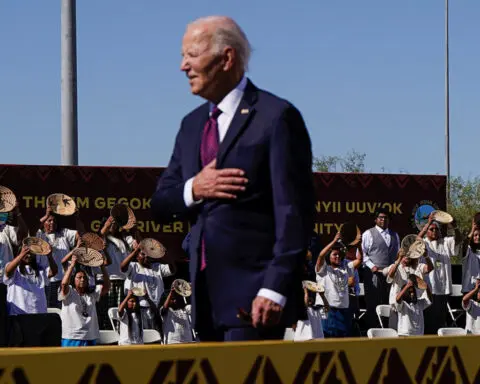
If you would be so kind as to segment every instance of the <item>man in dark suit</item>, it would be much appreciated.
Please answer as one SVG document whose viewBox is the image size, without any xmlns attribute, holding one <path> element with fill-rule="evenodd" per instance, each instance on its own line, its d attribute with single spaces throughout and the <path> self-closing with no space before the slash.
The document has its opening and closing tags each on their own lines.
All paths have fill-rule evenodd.
<svg viewBox="0 0 480 384">
<path fill-rule="evenodd" d="M 303 295 L 301 285 L 302 269 L 313 224 L 314 197 L 311 167 L 312 160 L 310 139 L 301 114 L 292 104 L 256 87 L 245 77 L 250 51 L 249 42 L 240 27 L 231 18 L 214 16 L 197 20 L 188 26 L 183 39 L 181 69 L 188 77 L 192 93 L 206 99 L 205 103 L 184 117 L 168 167 L 159 180 L 152 201 L 153 214 L 157 220 L 164 221 L 183 216 L 193 221 L 189 243 L 190 269 L 193 290 L 192 301 L 194 325 L 201 341 L 221 341 L 281 339 L 285 328 L 296 322 Z M 238 318 L 239 308 L 250 313 L 252 319 Z"/>
</svg>

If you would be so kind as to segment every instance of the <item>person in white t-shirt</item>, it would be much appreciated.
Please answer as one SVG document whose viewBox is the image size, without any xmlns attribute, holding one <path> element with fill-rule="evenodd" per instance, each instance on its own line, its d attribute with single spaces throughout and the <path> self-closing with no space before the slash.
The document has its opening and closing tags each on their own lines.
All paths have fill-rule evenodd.
<svg viewBox="0 0 480 384">
<path fill-rule="evenodd" d="M 398 327 L 397 332 L 399 336 L 409 336 L 424 335 L 424 319 L 423 312 L 431 303 L 431 294 L 430 289 L 427 284 L 427 289 L 423 292 L 417 288 L 414 282 L 415 275 L 410 275 L 407 283 L 403 287 L 396 297 L 396 308 L 398 315 Z"/>
<path fill-rule="evenodd" d="M 46 289 L 47 303 L 49 307 L 61 308 L 61 304 L 58 300 L 58 292 L 64 273 L 64 269 L 62 265 L 62 260 L 75 246 L 79 244 L 80 238 L 78 231 L 59 227 L 58 218 L 52 211 L 51 207 L 47 204 L 46 213 L 40 220 L 41 227 L 37 232 L 36 237 L 43 239 L 51 246 L 53 257 L 57 265 L 58 273 L 50 279 L 50 284 L 47 285 Z M 84 227 L 77 212 L 76 216 L 77 228 L 82 230 Z"/>
<path fill-rule="evenodd" d="M 349 308 L 349 287 L 354 286 L 354 270 L 359 268 L 362 263 L 363 253 L 358 251 L 355 260 L 344 264 L 343 261 L 345 257 L 344 247 L 339 242 L 341 235 L 339 231 L 332 242 L 325 247 L 319 254 L 315 268 L 317 275 L 317 283 L 323 286 L 325 290 L 325 295 L 328 301 L 330 308 L 327 318 L 322 320 L 323 331 L 325 338 L 334 337 L 347 337 L 351 335 L 351 331 L 353 315 Z"/>
<path fill-rule="evenodd" d="M 475 286 L 476 282 L 476 278 L 480 273 L 480 229 L 479 224 L 476 223 L 474 218 L 472 224 L 471 230 L 468 236 L 469 244 L 465 252 L 465 256 L 462 260 L 462 292 L 466 293 L 472 290 Z"/>
<path fill-rule="evenodd" d="M 101 329 L 110 329 L 110 322 L 108 316 L 108 309 L 114 307 L 118 307 L 125 297 L 125 291 L 124 287 L 126 275 L 121 270 L 121 262 L 133 251 L 137 244 L 136 240 L 125 231 L 121 231 L 118 225 L 111 215 L 107 219 L 102 220 L 100 235 L 104 237 L 106 241 L 106 247 L 104 251 L 107 261 L 107 268 L 110 278 L 110 289 L 107 295 L 99 303 L 99 320 Z M 97 280 L 101 280 L 101 275 L 97 275 Z"/>
<path fill-rule="evenodd" d="M 121 262 L 121 271 L 126 275 L 125 287 L 129 290 L 133 288 L 141 288 L 146 292 L 146 296 L 140 300 L 140 305 L 144 329 L 156 329 L 161 333 L 161 322 L 158 316 L 158 310 L 164 290 L 163 278 L 171 276 L 177 271 L 173 262 L 169 264 L 162 264 L 157 260 L 149 258 L 138 245 L 133 252 Z"/>
<path fill-rule="evenodd" d="M 4 282 L 7 286 L 7 310 L 9 315 L 33 314 L 40 313 L 47 313 L 47 302 L 45 294 L 45 287 L 48 283 L 48 279 L 57 274 L 57 266 L 50 252 L 47 256 L 49 267 L 45 268 L 37 262 L 37 256 L 31 253 L 29 247 L 23 246 L 21 251 L 15 259 L 6 265 L 5 269 Z"/>
<path fill-rule="evenodd" d="M 186 304 L 184 297 L 180 295 L 174 290 L 172 284 L 172 288 L 163 306 L 162 311 L 163 323 L 164 343 L 166 344 L 189 343 L 194 341 L 190 319 L 191 313 L 191 306 Z"/>
<path fill-rule="evenodd" d="M 431 286 L 432 296 L 432 304 L 425 313 L 425 334 L 436 334 L 439 328 L 446 327 L 447 313 L 448 313 L 447 304 L 448 297 L 452 292 L 452 276 L 451 257 L 457 254 L 458 247 L 461 243 L 461 234 L 453 223 L 448 225 L 450 229 L 455 231 L 455 235 L 442 237 L 442 225 L 438 222 L 434 221 L 434 211 L 429 217 L 427 224 L 423 227 L 422 231 L 417 235 L 417 239 L 425 241 L 427 248 L 428 255 L 432 259 L 433 269 L 424 280 Z"/>
<path fill-rule="evenodd" d="M 465 328 L 468 334 L 480 334 L 480 276 L 476 276 L 476 282 L 475 287 L 463 297 L 462 302 L 462 306 L 466 313 L 466 324 Z"/>
<path fill-rule="evenodd" d="M 96 342 L 100 335 L 96 307 L 96 302 L 108 292 L 110 283 L 108 273 L 105 266 L 101 266 L 103 277 L 103 285 L 98 285 L 92 290 L 89 286 L 88 276 L 85 271 L 77 267 L 77 259 L 75 255 L 71 258 L 71 262 L 65 273 L 61 283 L 61 288 L 58 297 L 62 304 L 61 314 L 62 324 L 62 346 L 89 346 L 96 345 Z"/>
<path fill-rule="evenodd" d="M 17 205 L 13 211 L 9 213 L 0 213 L 0 347 L 6 345 L 7 335 L 7 315 L 6 306 L 7 288 L 3 281 L 5 265 L 13 260 L 14 256 L 13 247 L 18 247 L 18 239 L 22 239 L 27 235 L 28 229 L 23 219 L 17 203 Z"/>
<path fill-rule="evenodd" d="M 389 304 L 391 305 L 391 313 L 389 319 L 389 328 L 397 330 L 398 318 L 396 310 L 397 306 L 397 302 L 396 298 L 398 294 L 409 281 L 409 276 L 413 274 L 422 278 L 433 270 L 433 264 L 427 252 L 423 255 L 418 254 L 414 252 L 405 252 L 405 250 L 401 248 L 398 253 L 398 257 L 394 264 L 390 265 L 387 269 L 387 283 L 391 284 Z M 420 262 L 421 258 L 426 262 Z"/>
<path fill-rule="evenodd" d="M 120 322 L 119 340 L 118 345 L 128 345 L 143 344 L 143 328 L 142 319 L 138 297 L 134 295 L 130 289 L 126 297 L 118 308 L 118 314 Z"/>
</svg>

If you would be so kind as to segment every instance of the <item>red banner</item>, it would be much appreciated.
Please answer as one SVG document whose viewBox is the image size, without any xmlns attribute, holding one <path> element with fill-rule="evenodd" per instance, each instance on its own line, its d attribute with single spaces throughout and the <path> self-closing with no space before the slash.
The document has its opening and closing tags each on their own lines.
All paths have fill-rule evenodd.
<svg viewBox="0 0 480 384">
<path fill-rule="evenodd" d="M 151 237 L 159 239 L 173 256 L 180 255 L 182 241 L 189 229 L 189 222 L 175 221 L 167 223 L 158 223 L 153 220 L 150 213 L 150 198 L 163 168 L 91 167 L 0 165 L 0 184 L 13 190 L 19 201 L 24 217 L 32 233 L 38 228 L 38 223 L 45 211 L 45 203 L 47 196 L 53 193 L 64 193 L 74 198 L 85 226 L 90 231 L 97 231 L 101 218 L 109 215 L 110 208 L 117 203 L 126 203 L 134 210 L 138 223 L 138 227 L 144 237 Z M 323 244 L 331 239 L 340 224 L 346 221 L 355 221 L 363 231 L 373 225 L 373 213 L 377 207 L 384 207 L 392 213 L 391 227 L 402 235 L 417 232 L 416 225 L 433 209 L 445 209 L 446 180 L 443 176 L 374 174 L 316 173 L 314 177 L 317 194 L 315 229 L 321 236 Z M 68 226 L 73 224 L 70 219 Z"/>
</svg>

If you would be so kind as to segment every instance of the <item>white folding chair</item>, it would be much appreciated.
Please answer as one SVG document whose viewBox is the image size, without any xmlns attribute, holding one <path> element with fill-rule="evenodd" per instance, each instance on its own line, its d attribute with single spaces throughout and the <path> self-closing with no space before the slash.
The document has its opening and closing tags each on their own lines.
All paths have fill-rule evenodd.
<svg viewBox="0 0 480 384">
<path fill-rule="evenodd" d="M 360 291 L 358 296 L 360 300 L 360 298 L 365 296 L 365 292 L 364 285 L 363 283 L 359 283 L 359 285 Z M 366 313 L 366 308 L 359 308 L 359 315 L 358 319 L 361 319 Z"/>
<path fill-rule="evenodd" d="M 452 325 L 453 327 L 457 327 L 457 321 L 461 316 L 465 314 L 465 311 L 461 308 L 452 308 L 447 298 L 447 308 L 450 316 L 452 320 Z M 462 291 L 462 285 L 458 284 L 453 284 L 452 287 L 452 292 L 450 297 L 461 297 L 463 296 Z"/>
<path fill-rule="evenodd" d="M 61 309 L 53 307 L 49 307 L 48 309 L 47 307 L 47 313 L 51 313 L 58 314 L 60 317 L 61 315 Z"/>
<path fill-rule="evenodd" d="M 398 337 L 397 331 L 393 329 L 389 328 L 372 328 L 368 329 L 367 334 L 368 338 L 393 338 Z"/>
<path fill-rule="evenodd" d="M 112 326 L 113 331 L 114 329 L 118 334 L 119 330 L 119 329 L 116 323 L 114 322 L 119 322 L 118 309 L 117 307 L 113 307 L 108 309 L 108 316 Z"/>
<path fill-rule="evenodd" d="M 294 340 L 295 332 L 293 329 L 294 328 L 286 328 L 285 331 L 283 340 L 288 341 L 292 341 Z"/>
<path fill-rule="evenodd" d="M 161 344 L 161 337 L 160 333 L 156 330 L 150 329 L 144 329 L 143 332 L 143 338 L 144 344 Z"/>
<path fill-rule="evenodd" d="M 386 317 L 389 318 L 391 313 L 391 307 L 392 306 L 383 304 L 381 305 L 377 305 L 376 310 L 377 315 L 381 328 L 384 328 L 383 324 L 382 317 Z"/>
<path fill-rule="evenodd" d="M 438 329 L 438 335 L 441 336 L 457 336 L 466 335 L 467 333 L 467 331 L 465 329 L 457 327 L 452 327 L 450 328 L 442 328 Z"/>
<path fill-rule="evenodd" d="M 119 335 L 116 331 L 112 330 L 100 330 L 100 337 L 97 341 L 99 345 L 112 345 L 117 344 L 119 339 Z"/>
</svg>

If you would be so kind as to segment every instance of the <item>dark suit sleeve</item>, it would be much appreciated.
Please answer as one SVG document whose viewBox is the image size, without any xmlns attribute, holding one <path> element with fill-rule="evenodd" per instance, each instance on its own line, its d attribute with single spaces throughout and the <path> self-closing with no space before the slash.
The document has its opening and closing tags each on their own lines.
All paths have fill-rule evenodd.
<svg viewBox="0 0 480 384">
<path fill-rule="evenodd" d="M 188 210 L 185 204 L 183 196 L 184 188 L 186 180 L 183 179 L 181 160 L 182 152 L 181 148 L 182 136 L 182 127 L 176 137 L 174 149 L 167 168 L 158 180 L 156 189 L 152 197 L 151 203 L 152 213 L 155 220 L 162 221 L 166 221 L 183 216 Z"/>
<path fill-rule="evenodd" d="M 309 237 L 313 228 L 314 196 L 311 143 L 304 121 L 299 111 L 290 105 L 272 127 L 269 156 L 275 227 L 275 242 L 273 252 L 274 257 L 266 272 L 263 287 L 274 291 L 285 296 L 289 296 L 300 282 L 301 276 L 301 269 L 307 252 Z"/>
</svg>

